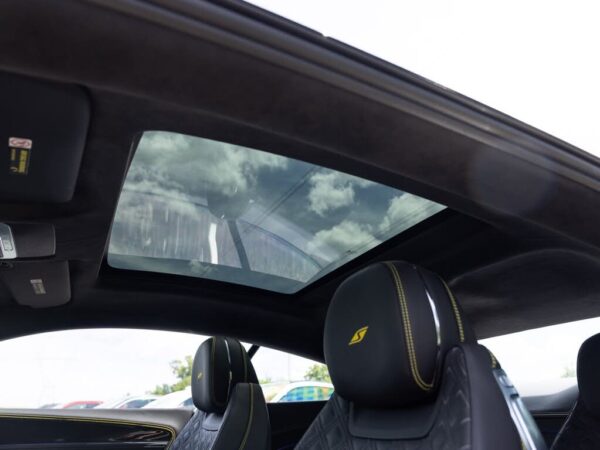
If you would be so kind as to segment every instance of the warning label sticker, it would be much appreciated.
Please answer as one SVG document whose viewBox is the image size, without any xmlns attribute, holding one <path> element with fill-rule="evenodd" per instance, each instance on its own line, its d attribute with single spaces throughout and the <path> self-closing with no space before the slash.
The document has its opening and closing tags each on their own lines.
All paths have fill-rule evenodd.
<svg viewBox="0 0 600 450">
<path fill-rule="evenodd" d="M 29 167 L 32 145 L 32 140 L 24 138 L 10 137 L 8 141 L 9 147 L 9 169 L 10 173 L 15 174 L 27 175 Z"/>
<path fill-rule="evenodd" d="M 32 140 L 28 139 L 14 137 L 10 137 L 9 140 L 9 147 L 14 147 L 18 148 L 31 149 L 32 147 Z"/>
</svg>

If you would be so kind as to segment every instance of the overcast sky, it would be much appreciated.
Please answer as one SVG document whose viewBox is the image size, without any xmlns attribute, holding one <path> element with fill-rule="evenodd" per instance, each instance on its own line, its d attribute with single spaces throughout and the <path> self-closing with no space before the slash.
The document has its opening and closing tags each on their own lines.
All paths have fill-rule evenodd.
<svg viewBox="0 0 600 450">
<path fill-rule="evenodd" d="M 600 3 L 592 1 L 510 0 L 493 2 L 474 0 L 467 1 L 439 0 L 404 1 L 396 0 L 252 0 L 255 4 L 384 59 L 526 122 L 594 154 L 600 155 L 600 133 L 598 109 L 600 102 L 600 26 Z"/>
</svg>

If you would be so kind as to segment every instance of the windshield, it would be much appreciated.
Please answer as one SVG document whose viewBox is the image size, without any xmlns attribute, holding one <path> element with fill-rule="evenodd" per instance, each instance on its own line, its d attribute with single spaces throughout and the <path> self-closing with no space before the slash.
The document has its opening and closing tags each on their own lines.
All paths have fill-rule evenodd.
<svg viewBox="0 0 600 450">
<path fill-rule="evenodd" d="M 597 106 L 600 102 L 600 59 L 598 55 L 600 43 L 600 28 L 598 24 L 600 5 L 596 2 L 503 1 L 499 2 L 463 1 L 459 2 L 431 1 L 402 2 L 390 0 L 377 0 L 366 2 L 339 0 L 318 1 L 252 0 L 254 4 L 390 62 L 501 111 L 596 155 L 600 155 L 600 128 L 597 124 Z"/>
</svg>

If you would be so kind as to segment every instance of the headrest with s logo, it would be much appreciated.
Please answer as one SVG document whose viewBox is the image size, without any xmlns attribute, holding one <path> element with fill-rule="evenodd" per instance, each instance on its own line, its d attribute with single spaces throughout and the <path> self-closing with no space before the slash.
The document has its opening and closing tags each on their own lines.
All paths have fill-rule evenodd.
<svg viewBox="0 0 600 450">
<path fill-rule="evenodd" d="M 225 410 L 234 386 L 238 383 L 258 383 L 256 374 L 244 347 L 238 340 L 226 337 L 212 337 L 199 346 L 194 359 L 191 378 L 192 395 L 195 406 L 199 409 L 208 413 L 215 413 L 222 414 Z"/>
<path fill-rule="evenodd" d="M 325 324 L 324 343 L 325 357 L 336 392 L 340 396 L 359 405 L 374 407 L 399 407 L 421 403 L 435 396 L 442 363 L 446 352 L 455 345 L 462 342 L 474 342 L 474 335 L 464 320 L 459 306 L 451 292 L 442 279 L 430 272 L 404 262 L 390 262 L 371 265 L 350 277 L 339 286 L 330 304 Z"/>
</svg>

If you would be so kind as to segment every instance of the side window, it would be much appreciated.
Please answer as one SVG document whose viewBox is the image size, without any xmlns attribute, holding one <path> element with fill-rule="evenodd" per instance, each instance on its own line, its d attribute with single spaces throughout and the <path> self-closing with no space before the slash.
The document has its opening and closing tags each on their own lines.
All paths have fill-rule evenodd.
<svg viewBox="0 0 600 450">
<path fill-rule="evenodd" d="M 329 399 L 333 392 L 333 388 L 320 386 L 306 385 L 308 386 L 297 387 L 292 389 L 282 396 L 280 402 L 290 402 L 313 401 L 320 401 Z"/>
<path fill-rule="evenodd" d="M 88 329 L 43 333 L 0 342 L 0 359 L 2 366 L 0 373 L 0 408 L 67 409 L 84 409 L 193 408 L 190 385 L 193 357 L 199 345 L 206 340 L 205 336 L 164 331 L 120 329 Z M 290 402 L 327 400 L 334 391 L 325 365 L 293 355 L 261 347 L 252 360 L 267 400 L 273 402 Z"/>
<path fill-rule="evenodd" d="M 293 402 L 304 401 L 315 400 L 313 390 L 315 389 L 308 386 L 306 387 L 298 387 L 294 388 L 289 391 L 281 398 L 280 402 Z"/>
<path fill-rule="evenodd" d="M 576 363 L 578 351 L 581 344 L 589 337 L 600 332 L 600 318 L 595 318 L 540 328 L 481 340 L 480 343 L 492 351 L 518 390 L 521 396 L 530 396 L 549 395 L 571 388 L 577 384 L 576 373 Z"/>
<path fill-rule="evenodd" d="M 191 403 L 190 383 L 191 379 L 191 360 L 197 348 L 207 337 L 196 335 L 162 331 L 115 329 L 90 329 L 43 333 L 0 342 L 0 358 L 2 365 L 0 372 L 0 408 L 69 409 L 107 408 L 114 409 L 149 408 L 160 399 L 163 408 L 178 408 Z"/>
<path fill-rule="evenodd" d="M 324 401 L 329 399 L 334 390 L 326 365 L 291 354 L 267 348 L 261 346 L 252 359 L 260 383 L 267 402 L 276 403 L 314 401 Z"/>
</svg>

